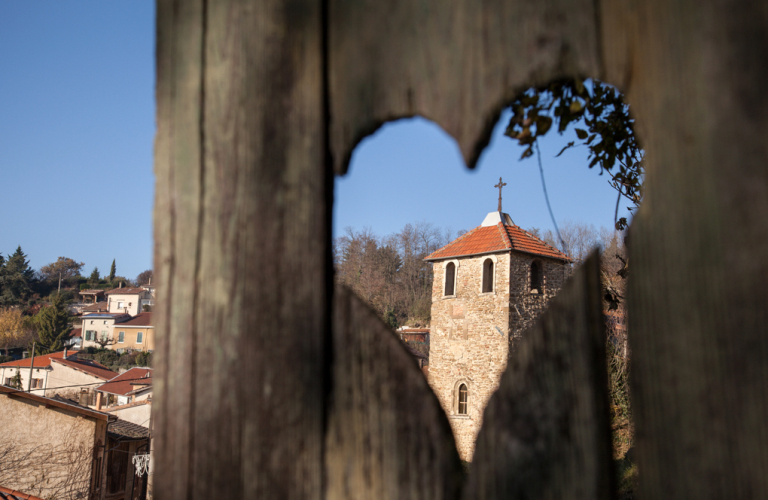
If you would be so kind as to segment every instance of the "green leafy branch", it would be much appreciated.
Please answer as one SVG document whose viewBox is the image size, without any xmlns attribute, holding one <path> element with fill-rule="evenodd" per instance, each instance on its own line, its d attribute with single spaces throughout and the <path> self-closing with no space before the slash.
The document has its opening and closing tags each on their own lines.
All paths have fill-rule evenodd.
<svg viewBox="0 0 768 500">
<path fill-rule="evenodd" d="M 589 168 L 597 166 L 610 177 L 609 183 L 619 194 L 634 203 L 629 211 L 634 211 L 642 201 L 642 186 L 644 178 L 643 151 L 639 146 L 634 131 L 634 120 L 629 113 L 629 107 L 623 100 L 623 96 L 613 87 L 596 80 L 584 81 L 578 79 L 556 81 L 546 87 L 530 89 L 510 105 L 513 113 L 505 133 L 526 148 L 522 154 L 521 159 L 533 156 L 536 141 L 548 133 L 556 122 L 558 133 L 562 134 L 570 124 L 583 120 L 586 129 L 574 128 L 579 142 L 571 141 L 557 155 L 572 147 L 582 145 L 589 149 Z M 617 229 L 624 229 L 627 225 L 627 219 L 623 217 L 616 220 Z"/>
</svg>

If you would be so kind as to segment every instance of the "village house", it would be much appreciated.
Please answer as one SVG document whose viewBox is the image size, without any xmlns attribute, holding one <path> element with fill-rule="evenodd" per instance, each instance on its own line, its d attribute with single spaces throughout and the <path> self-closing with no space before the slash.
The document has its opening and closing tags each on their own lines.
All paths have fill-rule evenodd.
<svg viewBox="0 0 768 500">
<path fill-rule="evenodd" d="M 120 351 L 130 349 L 130 350 L 153 351 L 155 347 L 154 342 L 154 329 L 152 325 L 152 312 L 143 312 L 134 317 L 114 325 L 112 335 L 114 342 L 107 347 Z"/>
<path fill-rule="evenodd" d="M 97 409 L 117 416 L 123 420 L 144 426 L 149 426 L 152 404 L 152 368 L 134 367 L 94 389 L 101 394 L 97 399 Z"/>
<path fill-rule="evenodd" d="M 497 388 L 507 362 L 509 350 L 513 349 L 523 330 L 531 324 L 562 285 L 568 275 L 571 258 L 515 225 L 509 215 L 501 212 L 501 203 L 499 199 L 499 210 L 488 214 L 480 225 L 425 258 L 433 264 L 433 279 L 428 380 L 449 418 L 461 460 L 472 461 L 477 433 L 482 425 L 483 412 L 490 397 Z"/>
<path fill-rule="evenodd" d="M 132 318 L 128 313 L 110 312 L 102 312 L 100 313 L 87 314 L 82 317 L 82 348 L 93 347 L 101 347 L 102 344 L 108 345 L 114 341 L 113 332 L 113 327 L 115 324 L 122 323 Z"/>
<path fill-rule="evenodd" d="M 145 306 L 149 306 L 149 311 L 154 306 L 156 289 L 155 285 L 151 284 L 151 278 L 149 283 L 140 286 L 149 293 L 149 297 L 142 299 L 141 305 L 142 311 L 145 310 Z"/>
<path fill-rule="evenodd" d="M 4 386 L 12 386 L 17 375 L 23 390 L 30 389 L 31 393 L 36 395 L 51 397 L 57 394 L 77 399 L 85 404 L 95 404 L 95 387 L 119 375 L 95 361 L 78 359 L 78 353 L 66 349 L 63 351 L 7 362 L 0 364 L 0 380 Z"/>
<path fill-rule="evenodd" d="M 120 287 L 106 292 L 107 297 L 108 309 L 109 313 L 123 313 L 135 316 L 142 312 L 142 306 L 151 304 L 152 300 L 152 293 L 147 289 L 140 287 L 128 287 L 124 288 Z"/>
<path fill-rule="evenodd" d="M 149 432 L 147 428 L 120 419 L 116 416 L 90 409 L 61 397 L 48 398 L 0 386 L 0 454 L 3 458 L 4 487 L 43 498 L 74 498 L 97 500 L 143 500 L 146 496 L 147 474 L 136 474 L 133 457 L 143 458 L 149 454 Z"/>
</svg>

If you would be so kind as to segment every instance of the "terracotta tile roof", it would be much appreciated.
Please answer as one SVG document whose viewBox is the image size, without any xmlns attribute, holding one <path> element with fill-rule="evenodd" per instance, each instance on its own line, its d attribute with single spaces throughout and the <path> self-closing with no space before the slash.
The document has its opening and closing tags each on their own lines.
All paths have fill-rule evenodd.
<svg viewBox="0 0 768 500">
<path fill-rule="evenodd" d="M 76 337 L 81 337 L 82 335 L 82 328 L 75 328 L 70 332 L 69 337 L 73 338 Z"/>
<path fill-rule="evenodd" d="M 84 295 L 103 294 L 105 290 L 99 289 L 86 289 L 84 290 L 80 290 L 79 293 Z"/>
<path fill-rule="evenodd" d="M 121 327 L 125 326 L 150 327 L 152 326 L 152 312 L 142 312 L 129 320 L 120 323 Z"/>
<path fill-rule="evenodd" d="M 129 408 L 132 408 L 140 406 L 151 405 L 153 400 L 149 399 L 145 399 L 128 403 L 123 405 L 111 406 L 107 408 L 103 408 L 100 410 L 106 413 L 111 413 Z"/>
<path fill-rule="evenodd" d="M 11 489 L 5 488 L 0 486 L 0 500 L 42 500 L 42 498 L 31 495 L 19 492 Z"/>
<path fill-rule="evenodd" d="M 145 439 L 149 437 L 149 430 L 145 427 L 125 420 L 119 419 L 118 420 L 110 424 L 108 428 L 108 433 L 121 440 L 125 438 L 132 439 Z"/>
<path fill-rule="evenodd" d="M 34 361 L 34 368 L 46 368 L 50 367 L 52 362 L 58 363 L 71 368 L 84 372 L 102 379 L 106 381 L 111 379 L 118 375 L 104 366 L 94 361 L 88 360 L 81 360 L 77 358 L 77 353 L 69 350 L 67 359 L 63 359 L 63 351 L 45 355 L 35 356 Z M 0 367 L 30 367 L 31 358 L 26 358 L 0 364 Z"/>
<path fill-rule="evenodd" d="M 63 351 L 52 353 L 51 354 L 35 356 L 34 361 L 34 368 L 41 368 L 50 367 L 52 358 L 59 359 L 63 357 Z M 22 359 L 11 361 L 0 364 L 0 367 L 30 367 L 31 358 Z M 73 352 L 72 356 L 77 356 Z"/>
<path fill-rule="evenodd" d="M 105 292 L 105 294 L 126 294 L 130 295 L 147 293 L 145 289 L 138 287 L 126 287 L 124 288 L 116 288 Z"/>
<path fill-rule="evenodd" d="M 500 222 L 493 226 L 479 226 L 461 236 L 447 245 L 427 256 L 424 260 L 441 260 L 456 257 L 507 251 L 511 250 L 560 260 L 571 261 L 572 259 L 555 248 L 515 225 L 509 225 Z"/>
<path fill-rule="evenodd" d="M 72 359 L 68 357 L 68 359 L 53 359 L 53 362 L 61 364 L 68 367 L 94 376 L 103 380 L 109 380 L 115 376 L 115 372 L 95 361 L 89 360 Z M 35 366 L 37 366 L 37 362 L 35 362 Z"/>
<path fill-rule="evenodd" d="M 119 375 L 109 380 L 105 383 L 95 388 L 95 390 L 123 396 L 127 395 L 141 385 L 152 385 L 152 368 L 144 368 L 134 367 Z"/>
<path fill-rule="evenodd" d="M 81 310 L 84 312 L 106 312 L 108 308 L 108 306 L 107 302 L 96 302 L 98 303 L 88 305 Z"/>
</svg>

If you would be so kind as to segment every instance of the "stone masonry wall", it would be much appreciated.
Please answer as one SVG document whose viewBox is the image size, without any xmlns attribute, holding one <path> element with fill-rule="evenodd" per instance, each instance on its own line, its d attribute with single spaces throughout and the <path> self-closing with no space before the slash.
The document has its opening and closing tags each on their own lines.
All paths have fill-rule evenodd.
<svg viewBox="0 0 768 500">
<path fill-rule="evenodd" d="M 547 302 L 562 285 L 567 273 L 566 267 L 558 261 L 540 258 L 544 277 L 544 294 L 530 293 L 530 266 L 535 257 L 518 253 L 498 253 L 436 262 L 433 267 L 434 276 L 432 296 L 429 382 L 449 418 L 461 460 L 471 461 L 477 433 L 482 425 L 483 413 L 489 399 L 498 386 L 501 375 L 505 368 L 510 347 L 523 331 L 545 307 Z M 483 262 L 488 258 L 495 259 L 494 292 L 481 293 Z M 444 296 L 445 265 L 449 262 L 457 264 L 455 294 L 449 297 Z M 468 410 L 466 415 L 458 415 L 458 389 L 462 383 L 468 386 Z"/>
<path fill-rule="evenodd" d="M 538 257 L 520 253 L 511 254 L 510 281 L 510 305 L 509 328 L 511 334 L 509 338 L 510 348 L 514 349 L 515 342 L 527 328 L 531 326 L 541 312 L 545 309 L 548 302 L 560 289 L 570 274 L 570 267 L 557 260 Z M 531 291 L 530 269 L 532 264 L 535 260 L 540 263 L 543 274 L 543 285 L 541 294 Z"/>
</svg>

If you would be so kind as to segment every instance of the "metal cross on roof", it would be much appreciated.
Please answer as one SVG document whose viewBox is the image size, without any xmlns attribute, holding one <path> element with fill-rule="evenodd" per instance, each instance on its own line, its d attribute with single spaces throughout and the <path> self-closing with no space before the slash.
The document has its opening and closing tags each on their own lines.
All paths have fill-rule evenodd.
<svg viewBox="0 0 768 500">
<path fill-rule="evenodd" d="M 493 187 L 497 187 L 499 189 L 498 210 L 500 212 L 502 212 L 502 187 L 507 185 L 507 183 L 503 183 L 501 176 L 499 179 L 499 183 Z"/>
</svg>

